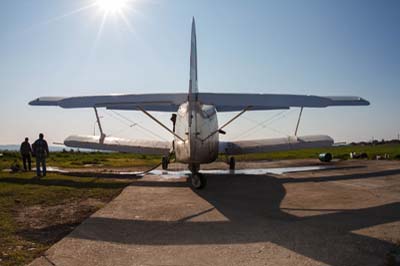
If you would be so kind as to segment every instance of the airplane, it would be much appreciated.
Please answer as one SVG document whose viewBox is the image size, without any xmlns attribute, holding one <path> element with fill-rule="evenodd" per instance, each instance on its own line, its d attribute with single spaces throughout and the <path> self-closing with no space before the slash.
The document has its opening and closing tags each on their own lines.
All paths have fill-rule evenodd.
<svg viewBox="0 0 400 266">
<path fill-rule="evenodd" d="M 65 139 L 64 144 L 69 147 L 147 154 L 156 154 L 163 155 L 162 162 L 163 169 L 167 169 L 172 153 L 176 161 L 187 164 L 191 173 L 190 177 L 191 185 L 196 189 L 201 189 L 206 186 L 207 180 L 205 176 L 200 173 L 200 165 L 210 163 L 216 160 L 219 154 L 230 156 L 228 161 L 230 169 L 234 169 L 235 165 L 234 155 L 252 153 L 256 153 L 331 146 L 334 142 L 332 138 L 324 135 L 302 136 L 297 136 L 297 128 L 294 136 L 281 138 L 234 141 L 219 141 L 219 134 L 225 134 L 224 128 L 247 111 L 289 109 L 293 107 L 301 108 L 299 119 L 303 108 L 322 108 L 330 106 L 362 106 L 369 105 L 368 101 L 360 97 L 346 96 L 330 96 L 326 97 L 309 95 L 235 93 L 207 93 L 199 92 L 198 86 L 197 59 L 197 48 L 195 20 L 193 17 L 191 32 L 190 72 L 188 93 L 159 93 L 66 97 L 40 97 L 30 102 L 29 105 L 40 106 L 58 106 L 64 108 L 93 108 L 95 113 L 100 131 L 100 136 L 84 136 L 80 135 L 70 136 Z M 97 108 L 105 108 L 111 110 L 130 110 L 141 111 L 170 133 L 173 137 L 174 141 L 128 140 L 105 135 L 102 129 Z M 149 111 L 166 112 L 172 112 L 173 129 L 171 129 L 152 115 Z M 228 121 L 221 126 L 218 125 L 217 112 L 235 112 L 239 112 Z"/>
</svg>

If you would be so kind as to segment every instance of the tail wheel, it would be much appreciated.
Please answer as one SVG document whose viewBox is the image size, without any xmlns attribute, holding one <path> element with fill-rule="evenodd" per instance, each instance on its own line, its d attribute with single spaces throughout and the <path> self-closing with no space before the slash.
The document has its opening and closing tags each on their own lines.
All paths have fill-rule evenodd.
<svg viewBox="0 0 400 266">
<path fill-rule="evenodd" d="M 229 160 L 229 169 L 231 170 L 235 170 L 235 163 L 236 165 L 235 158 L 234 157 L 230 157 Z"/>
<path fill-rule="evenodd" d="M 191 176 L 191 183 L 193 188 L 197 189 L 201 189 L 205 187 L 207 183 L 207 179 L 206 178 L 203 174 L 199 173 L 193 173 Z"/>
</svg>

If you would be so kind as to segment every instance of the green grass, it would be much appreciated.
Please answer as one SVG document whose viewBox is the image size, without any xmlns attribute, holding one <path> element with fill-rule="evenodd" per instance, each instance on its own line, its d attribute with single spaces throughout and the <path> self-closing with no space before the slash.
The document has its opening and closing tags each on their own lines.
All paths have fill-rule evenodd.
<svg viewBox="0 0 400 266">
<path fill-rule="evenodd" d="M 123 153 L 110 153 L 92 152 L 88 153 L 78 152 L 53 152 L 47 160 L 47 164 L 54 167 L 71 168 L 81 168 L 87 165 L 91 165 L 91 167 L 106 167 L 110 168 L 117 167 L 150 167 L 156 165 L 161 162 L 161 156 L 147 155 L 139 155 Z M 10 168 L 11 164 L 15 161 L 22 165 L 20 156 L 18 152 L 3 152 L 3 157 L 0 158 L 0 169 Z M 32 158 L 34 164 L 35 158 Z"/>
<path fill-rule="evenodd" d="M 64 153 L 62 152 L 52 153 L 48 161 L 49 165 L 54 165 L 54 166 L 71 168 L 78 167 L 82 167 L 86 165 L 109 167 L 121 167 L 152 166 L 158 164 L 161 160 L 161 156 L 139 155 L 123 153 L 102 153 L 100 152 L 82 153 L 75 152 L 73 153 L 68 152 Z"/>
<path fill-rule="evenodd" d="M 109 168 L 130 167 L 151 167 L 156 165 L 161 162 L 161 156 L 132 154 L 124 153 L 110 153 L 92 152 L 88 153 L 80 152 L 53 152 L 47 161 L 48 165 L 57 167 L 68 168 L 81 168 L 90 165 L 90 167 L 105 167 Z M 331 152 L 334 158 L 345 159 L 349 159 L 349 152 L 367 153 L 369 159 L 373 159 L 377 155 L 381 155 L 388 154 L 391 159 L 400 159 L 400 144 L 381 144 L 379 145 L 367 145 L 345 146 L 327 148 L 311 149 L 253 154 L 242 155 L 236 156 L 237 160 L 271 160 L 294 159 L 317 158 L 320 153 Z M 4 169 L 9 168 L 13 162 L 17 162 L 22 166 L 20 155 L 16 152 L 4 152 L 0 160 L 0 169 Z M 221 155 L 219 160 L 225 160 L 225 157 Z"/>
<path fill-rule="evenodd" d="M 379 145 L 369 145 L 343 146 L 326 148 L 310 149 L 297 150 L 289 151 L 273 152 L 254 154 L 250 154 L 235 156 L 237 160 L 247 161 L 254 160 L 274 160 L 295 159 L 318 158 L 319 154 L 328 152 L 332 154 L 334 158 L 344 159 L 345 160 L 350 158 L 350 152 L 362 153 L 366 153 L 369 159 L 374 159 L 376 155 L 381 155 L 388 154 L 390 157 L 390 159 L 400 159 L 400 144 L 383 144 Z M 221 160 L 225 158 L 222 155 Z"/>
<path fill-rule="evenodd" d="M 42 254 L 55 241 L 42 241 L 22 234 L 23 228 L 20 228 L 16 221 L 17 214 L 21 209 L 33 206 L 40 206 L 42 207 L 60 205 L 73 201 L 81 201 L 87 199 L 96 199 L 106 203 L 121 192 L 122 188 L 129 184 L 129 181 L 119 181 L 94 178 L 86 178 L 65 176 L 56 174 L 51 174 L 45 178 L 39 179 L 33 178 L 33 173 L 20 173 L 12 174 L 4 172 L 0 174 L 0 265 L 23 265 L 31 261 Z"/>
</svg>

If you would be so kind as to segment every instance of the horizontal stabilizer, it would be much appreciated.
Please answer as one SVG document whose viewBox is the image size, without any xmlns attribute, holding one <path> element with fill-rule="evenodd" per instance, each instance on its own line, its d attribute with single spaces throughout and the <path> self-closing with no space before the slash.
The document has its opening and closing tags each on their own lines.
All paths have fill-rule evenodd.
<svg viewBox="0 0 400 266">
<path fill-rule="evenodd" d="M 139 140 L 130 140 L 112 137 L 105 137 L 101 143 L 99 136 L 89 136 L 73 135 L 75 136 L 70 136 L 64 140 L 64 144 L 69 147 L 89 149 L 113 151 L 122 152 L 142 154 L 163 155 L 168 154 L 171 148 L 171 142 L 165 141 Z"/>
<path fill-rule="evenodd" d="M 328 136 L 322 135 L 316 135 L 312 136 L 305 136 L 297 137 L 293 136 L 284 138 L 269 139 L 249 140 L 230 142 L 220 142 L 219 148 L 219 152 L 224 154 L 233 155 L 245 154 L 254 153 L 260 153 L 278 151 L 284 151 L 301 149 L 310 148 L 317 148 L 330 147 L 334 142 L 332 138 Z"/>
</svg>

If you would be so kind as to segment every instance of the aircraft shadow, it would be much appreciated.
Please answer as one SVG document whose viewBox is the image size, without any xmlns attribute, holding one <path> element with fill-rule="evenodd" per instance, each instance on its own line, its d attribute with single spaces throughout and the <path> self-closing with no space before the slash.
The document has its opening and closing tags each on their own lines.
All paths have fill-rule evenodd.
<svg viewBox="0 0 400 266">
<path fill-rule="evenodd" d="M 213 208 L 177 221 L 161 221 L 129 220 L 95 217 L 91 217 L 69 236 L 78 238 L 127 244 L 156 245 L 186 245 L 231 244 L 272 242 L 300 254 L 331 265 L 377 265 L 382 264 L 385 254 L 393 247 L 391 243 L 370 237 L 352 233 L 354 230 L 400 220 L 400 202 L 380 206 L 301 218 L 284 212 L 280 208 L 280 204 L 286 193 L 283 184 L 287 182 L 301 182 L 296 179 L 284 178 L 278 178 L 267 175 L 233 175 L 211 175 L 209 179 L 209 184 L 206 190 L 192 191 L 208 202 L 228 219 L 228 221 L 194 222 L 189 219 L 210 212 Z M 379 172 L 364 174 L 307 178 L 302 182 L 319 182 L 333 180 L 341 180 L 379 176 Z M 173 187 L 188 186 L 183 182 L 153 182 L 139 181 L 132 184 L 134 186 L 160 186 Z M 399 174 L 400 170 L 382 171 L 381 174 Z"/>
<path fill-rule="evenodd" d="M 386 170 L 373 172 L 362 173 L 358 173 L 345 175 L 319 176 L 320 177 L 291 178 L 286 178 L 280 179 L 284 183 L 289 183 L 316 182 L 320 182 L 339 181 L 343 180 L 360 179 L 373 178 L 377 177 L 386 176 L 396 175 L 400 174 L 400 169 L 394 169 L 390 170 Z"/>
</svg>

